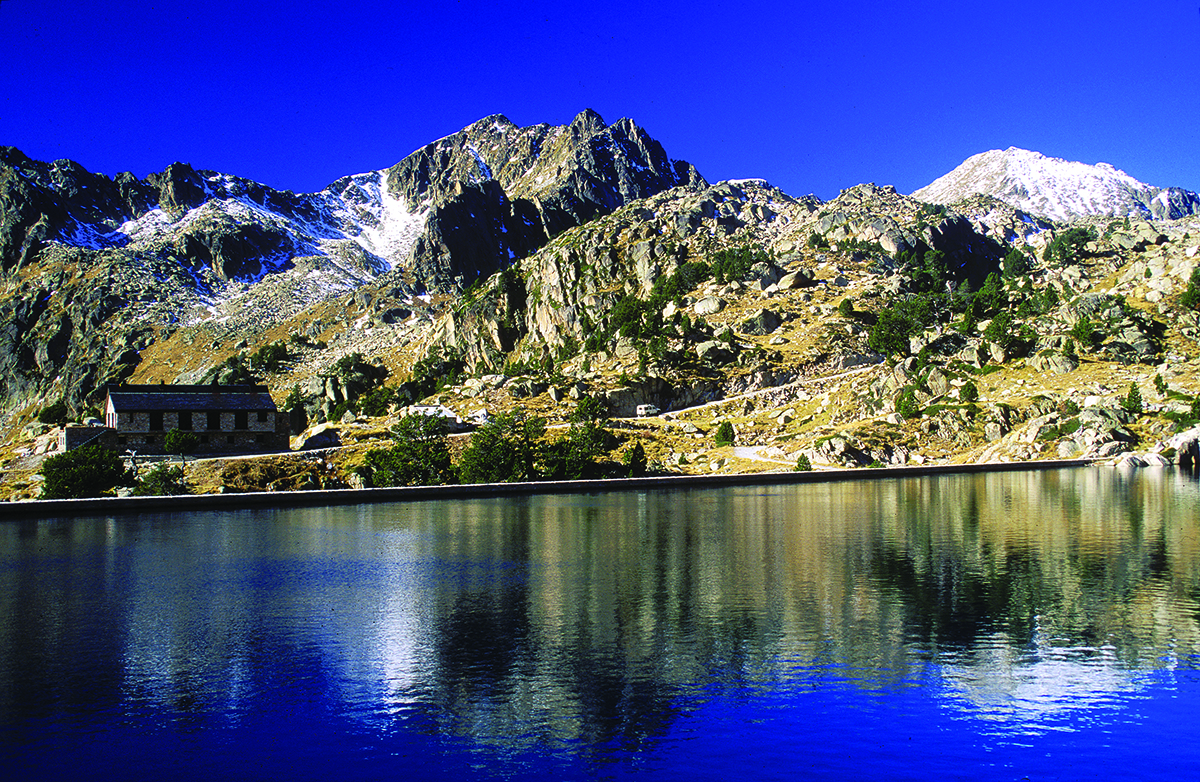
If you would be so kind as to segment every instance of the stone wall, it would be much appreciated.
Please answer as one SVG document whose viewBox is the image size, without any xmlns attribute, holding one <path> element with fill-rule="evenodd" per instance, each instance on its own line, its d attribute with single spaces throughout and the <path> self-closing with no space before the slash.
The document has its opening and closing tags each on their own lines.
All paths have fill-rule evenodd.
<svg viewBox="0 0 1200 782">
<path fill-rule="evenodd" d="M 258 411 L 248 411 L 245 428 L 239 428 L 236 414 L 228 411 L 219 413 L 219 428 L 208 429 L 207 412 L 194 412 L 192 430 L 200 440 L 195 454 L 231 454 L 289 450 L 289 427 L 287 414 L 265 410 L 265 421 L 259 421 Z M 95 441 L 119 452 L 133 450 L 146 455 L 165 454 L 164 441 L 168 431 L 179 428 L 179 412 L 163 412 L 161 429 L 150 429 L 150 414 L 143 412 L 117 414 L 118 428 L 102 427 L 66 426 L 60 438 L 60 451 L 66 451 Z"/>
</svg>

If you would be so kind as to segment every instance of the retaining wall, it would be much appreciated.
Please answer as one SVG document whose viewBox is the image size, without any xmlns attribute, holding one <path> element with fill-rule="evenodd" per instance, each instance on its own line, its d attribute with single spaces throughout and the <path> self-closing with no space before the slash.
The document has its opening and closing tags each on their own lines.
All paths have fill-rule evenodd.
<svg viewBox="0 0 1200 782">
<path fill-rule="evenodd" d="M 73 517 L 148 512 L 178 512 L 252 508 L 340 505 L 490 497 L 537 494 L 568 494 L 760 485 L 774 485 L 861 480 L 898 479 L 933 475 L 1046 470 L 1083 467 L 1095 464 L 1093 459 L 1076 459 L 984 464 L 919 466 L 871 469 L 867 468 L 797 472 L 776 472 L 705 476 L 697 475 L 588 480 L 329 490 L 190 495 L 166 497 L 119 497 L 64 500 L 35 500 L 0 503 L 0 520 Z"/>
</svg>

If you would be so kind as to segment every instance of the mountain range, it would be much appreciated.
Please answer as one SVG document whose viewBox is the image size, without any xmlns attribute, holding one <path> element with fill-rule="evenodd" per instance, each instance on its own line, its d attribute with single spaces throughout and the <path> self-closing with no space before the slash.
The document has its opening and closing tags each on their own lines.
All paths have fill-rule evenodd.
<svg viewBox="0 0 1200 782">
<path fill-rule="evenodd" d="M 960 299 L 995 273 L 1039 289 L 1073 302 L 1027 323 L 1026 365 L 1062 352 L 1064 331 L 1081 316 L 1080 296 L 1126 296 L 1157 312 L 1182 291 L 1195 263 L 1189 242 L 1200 198 L 1185 189 L 1147 186 L 1107 164 L 1072 163 L 1013 148 L 982 153 L 908 197 L 887 186 L 857 185 L 828 201 L 788 195 L 759 179 L 711 183 L 627 118 L 612 124 L 586 109 L 568 125 L 520 127 L 493 115 L 416 150 L 389 168 L 343 177 L 317 193 L 282 192 L 241 177 L 176 163 L 147 177 L 90 173 L 72 161 L 36 162 L 12 147 L 0 147 L 0 397 L 10 448 L 22 448 L 24 425 L 41 406 L 61 398 L 76 417 L 85 415 L 106 383 L 118 382 L 221 382 L 250 377 L 265 345 L 287 345 L 287 361 L 253 375 L 281 393 L 298 388 L 309 420 L 337 423 L 368 389 L 438 367 L 475 385 L 456 404 L 557 405 L 565 393 L 600 395 L 617 415 L 647 401 L 668 410 L 718 402 L 751 392 L 788 401 L 777 389 L 840 369 L 887 366 L 866 339 L 883 311 L 921 292 L 920 259 L 934 258 Z M 894 388 L 880 379 L 869 404 L 846 389 L 828 392 L 805 437 L 837 423 L 894 412 Z M 1111 321 L 1129 333 L 1112 341 L 1107 360 L 1138 364 L 1168 359 L 1170 341 L 1133 315 Z M 943 314 L 925 327 L 941 346 L 957 345 L 942 374 L 972 350 L 971 364 L 987 363 L 989 339 L 970 329 L 950 340 Z M 674 299 L 642 324 L 670 323 L 661 339 L 640 338 L 623 326 L 630 307 L 659 307 L 671 285 Z M 1089 233 L 1071 264 L 1046 261 L 1072 227 Z M 842 297 L 868 306 L 860 318 L 829 319 Z M 957 453 L 982 446 L 960 431 Z M 404 393 L 415 401 L 424 390 L 410 382 Z M 1175 328 L 1192 328 L 1187 313 Z"/>
</svg>

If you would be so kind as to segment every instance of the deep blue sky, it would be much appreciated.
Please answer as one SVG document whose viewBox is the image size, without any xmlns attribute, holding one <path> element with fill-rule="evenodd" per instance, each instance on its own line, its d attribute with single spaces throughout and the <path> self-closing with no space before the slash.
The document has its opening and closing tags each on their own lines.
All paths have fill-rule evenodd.
<svg viewBox="0 0 1200 782">
<path fill-rule="evenodd" d="M 841 189 L 869 180 L 911 193 L 977 152 L 1014 145 L 1073 160 L 1109 162 L 1145 182 L 1200 190 L 1200 3 L 1165 0 L 1078 3 L 929 1 L 733 2 L 452 2 L 400 3 L 138 0 L 0 0 L 0 141 L 39 159 L 73 158 L 92 171 L 145 175 L 178 160 L 298 191 L 315 191 L 340 176 L 389 166 L 415 149 L 489 114 L 503 113 L 519 125 L 566 122 L 587 106 L 611 122 L 627 115 L 710 180 L 762 176 L 791 194 L 832 198 Z"/>
</svg>

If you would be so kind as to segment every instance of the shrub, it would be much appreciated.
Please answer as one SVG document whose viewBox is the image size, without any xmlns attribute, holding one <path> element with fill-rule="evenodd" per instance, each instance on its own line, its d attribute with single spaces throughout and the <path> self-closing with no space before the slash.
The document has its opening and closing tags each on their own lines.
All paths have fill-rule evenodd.
<svg viewBox="0 0 1200 782">
<path fill-rule="evenodd" d="M 848 319 L 854 318 L 855 312 L 853 302 L 850 296 L 842 299 L 838 306 L 838 312 L 841 317 Z"/>
<path fill-rule="evenodd" d="M 868 335 L 868 346 L 873 349 L 888 356 L 907 353 L 909 349 L 909 337 L 915 328 L 913 322 L 901 314 L 891 309 L 886 309 L 879 313 L 878 318 Z"/>
<path fill-rule="evenodd" d="M 194 432 L 188 431 L 182 431 L 178 429 L 172 429 L 166 433 L 164 440 L 164 449 L 169 453 L 182 456 L 193 453 L 199 445 L 200 441 L 198 436 Z"/>
<path fill-rule="evenodd" d="M 452 469 L 445 420 L 439 416 L 409 415 L 401 419 L 392 429 L 393 445 L 387 449 L 373 449 L 364 455 L 364 468 L 358 472 L 376 486 L 440 485 L 454 482 L 455 475 Z"/>
<path fill-rule="evenodd" d="M 532 480 L 539 477 L 537 461 L 541 455 L 537 442 L 545 432 L 545 420 L 538 417 L 526 418 L 518 411 L 498 415 L 474 432 L 457 465 L 458 478 L 464 483 L 490 483 Z"/>
<path fill-rule="evenodd" d="M 263 345 L 251 356 L 251 365 L 260 371 L 271 373 L 277 371 L 283 362 L 289 358 L 287 343 L 281 340 Z"/>
<path fill-rule="evenodd" d="M 647 459 L 645 450 L 640 440 L 638 440 L 630 447 L 625 451 L 622 457 L 622 463 L 628 468 L 627 477 L 639 477 L 645 475 L 647 470 Z"/>
<path fill-rule="evenodd" d="M 40 409 L 37 419 L 40 423 L 51 425 L 59 426 L 67 422 L 68 410 L 66 403 L 62 400 L 60 400 Z"/>
<path fill-rule="evenodd" d="M 604 454 L 609 436 L 608 431 L 594 421 L 571 424 L 566 436 L 541 449 L 541 457 L 545 476 L 557 480 L 574 480 L 599 477 L 599 459 Z"/>
<path fill-rule="evenodd" d="M 348 411 L 357 415 L 357 404 L 353 401 L 348 401 L 339 402 L 333 407 L 328 415 L 327 421 L 334 423 L 340 422 Z"/>
<path fill-rule="evenodd" d="M 1072 327 L 1070 333 L 1071 337 L 1082 347 L 1086 350 L 1094 347 L 1098 340 L 1098 334 L 1090 318 L 1085 315 L 1080 317 Z"/>
<path fill-rule="evenodd" d="M 303 407 L 303 396 L 299 384 L 294 384 L 283 404 L 283 409 L 288 412 Z"/>
<path fill-rule="evenodd" d="M 770 261 L 770 256 L 762 249 L 746 245 L 741 247 L 722 250 L 715 255 L 711 263 L 712 274 L 718 282 L 726 282 L 744 279 L 748 276 L 751 268 L 756 263 Z"/>
<path fill-rule="evenodd" d="M 223 363 L 206 373 L 203 383 L 212 381 L 225 385 L 247 385 L 256 383 L 258 379 L 252 373 L 245 356 L 239 353 L 227 358 Z"/>
<path fill-rule="evenodd" d="M 359 401 L 359 412 L 370 417 L 379 417 L 386 416 L 394 397 L 394 390 L 383 385 L 370 392 Z"/>
<path fill-rule="evenodd" d="M 797 459 L 797 461 L 793 471 L 799 472 L 812 471 L 813 468 L 809 458 L 806 454 L 801 453 Z"/>
<path fill-rule="evenodd" d="M 601 331 L 597 329 L 586 332 L 584 344 L 584 349 L 590 353 L 598 353 L 603 351 L 607 352 L 608 346 L 606 335 Z"/>
<path fill-rule="evenodd" d="M 520 359 L 514 356 L 507 359 L 501 371 L 507 377 L 516 377 L 533 375 L 538 373 L 540 369 L 535 360 L 531 358 Z M 416 368 L 414 365 L 414 378 Z"/>
<path fill-rule="evenodd" d="M 47 458 L 43 464 L 40 472 L 44 479 L 41 497 L 45 499 L 59 499 L 95 497 L 110 493 L 118 486 L 130 485 L 134 478 L 114 452 L 98 444 L 91 444 Z"/>
<path fill-rule="evenodd" d="M 1166 396 L 1169 389 L 1169 387 L 1160 374 L 1156 374 L 1154 378 L 1154 384 L 1156 389 L 1160 395 Z"/>
<path fill-rule="evenodd" d="M 1191 310 L 1200 310 L 1200 265 L 1193 270 L 1186 289 L 1180 297 L 1180 304 L 1184 307 Z"/>
<path fill-rule="evenodd" d="M 728 421 L 723 421 L 716 430 L 715 435 L 715 446 L 730 446 L 734 444 L 735 440 L 735 432 L 732 424 Z"/>
<path fill-rule="evenodd" d="M 1058 235 L 1043 251 L 1043 260 L 1050 264 L 1057 265 L 1065 265 L 1075 260 L 1083 253 L 1085 245 L 1095 237 L 1091 230 L 1086 228 L 1071 228 Z"/>
<path fill-rule="evenodd" d="M 702 282 L 709 278 L 712 270 L 706 262 L 686 262 L 677 268 L 673 275 L 676 279 L 678 291 L 678 295 L 693 290 Z"/>
<path fill-rule="evenodd" d="M 466 366 L 461 356 L 455 349 L 435 346 L 426 356 L 415 363 L 411 371 L 410 381 L 416 388 L 416 398 L 424 398 L 448 386 L 455 385 L 459 380 Z"/>
<path fill-rule="evenodd" d="M 973 402 L 978 400 L 979 394 L 976 384 L 972 381 L 968 381 L 961 389 L 959 395 L 961 400 L 965 402 Z"/>
<path fill-rule="evenodd" d="M 357 366 L 364 363 L 364 358 L 361 352 L 353 352 L 342 357 L 335 362 L 333 369 L 336 374 L 344 379 L 352 375 L 355 371 Z"/>
<path fill-rule="evenodd" d="M 582 423 L 603 421 L 608 419 L 608 411 L 604 403 L 593 397 L 583 397 L 578 403 L 567 419 L 572 423 Z"/>
<path fill-rule="evenodd" d="M 1021 340 L 1014 323 L 1012 315 L 1005 310 L 996 314 L 983 333 L 984 337 L 1007 350 L 1015 347 Z"/>
<path fill-rule="evenodd" d="M 1010 279 L 1014 279 L 1026 274 L 1030 270 L 1031 266 L 1028 256 L 1018 248 L 1012 248 L 1005 256 L 1003 260 L 1003 269 L 1004 277 Z"/>
<path fill-rule="evenodd" d="M 954 326 L 955 330 L 964 335 L 969 335 L 975 331 L 977 324 L 977 320 L 972 307 L 968 306 L 963 313 L 962 320 Z"/>
<path fill-rule="evenodd" d="M 169 465 L 161 462 L 137 478 L 137 483 L 132 493 L 136 496 L 169 496 L 182 495 L 190 493 L 190 488 L 184 478 L 184 472 L 182 467 Z"/>
<path fill-rule="evenodd" d="M 1007 294 L 999 277 L 994 272 L 988 274 L 979 290 L 974 294 L 973 305 L 977 315 L 983 315 L 1000 311 L 1006 307 L 1008 302 Z"/>
<path fill-rule="evenodd" d="M 616 333 L 629 338 L 637 336 L 640 331 L 644 306 L 643 302 L 634 295 L 626 295 L 617 302 L 610 311 L 609 316 L 610 327 Z"/>
<path fill-rule="evenodd" d="M 1143 401 L 1139 390 L 1136 384 L 1131 383 L 1127 395 L 1120 400 L 1120 406 L 1128 412 L 1135 414 L 1141 414 L 1143 407 Z"/>
<path fill-rule="evenodd" d="M 921 408 L 916 396 L 914 388 L 908 387 L 901 392 L 897 397 L 895 403 L 895 410 L 906 419 L 912 419 L 920 417 L 921 413 Z"/>
</svg>

